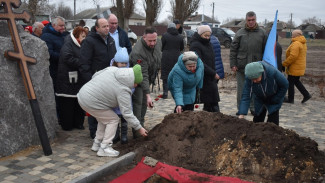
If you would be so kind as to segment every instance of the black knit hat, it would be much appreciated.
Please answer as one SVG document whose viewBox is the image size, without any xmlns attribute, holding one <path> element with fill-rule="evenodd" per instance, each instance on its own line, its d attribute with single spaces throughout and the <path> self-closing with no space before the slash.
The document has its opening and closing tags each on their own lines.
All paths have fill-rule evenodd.
<svg viewBox="0 0 325 183">
<path fill-rule="evenodd" d="M 180 24 L 180 21 L 177 19 L 176 18 L 173 22 L 173 23 L 178 24 Z"/>
</svg>

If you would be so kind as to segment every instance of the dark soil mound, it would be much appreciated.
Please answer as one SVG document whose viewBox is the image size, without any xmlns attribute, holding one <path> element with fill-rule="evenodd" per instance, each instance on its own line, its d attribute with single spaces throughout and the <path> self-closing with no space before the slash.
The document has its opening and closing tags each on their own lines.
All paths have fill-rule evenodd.
<svg viewBox="0 0 325 183">
<path fill-rule="evenodd" d="M 219 113 L 210 113 L 202 111 L 200 112 L 185 112 L 181 114 L 171 114 L 165 117 L 161 124 L 158 125 L 150 131 L 149 136 L 132 142 L 127 146 L 123 146 L 116 148 L 123 152 L 136 150 L 137 153 L 136 162 L 140 161 L 141 157 L 146 156 L 152 157 L 160 161 L 171 165 L 178 166 L 195 171 L 220 176 L 225 176 L 236 177 L 245 180 L 257 182 L 319 182 L 323 180 L 325 172 L 325 157 L 324 152 L 318 150 L 318 144 L 309 138 L 301 137 L 293 131 L 282 128 L 271 123 L 256 123 Z"/>
</svg>

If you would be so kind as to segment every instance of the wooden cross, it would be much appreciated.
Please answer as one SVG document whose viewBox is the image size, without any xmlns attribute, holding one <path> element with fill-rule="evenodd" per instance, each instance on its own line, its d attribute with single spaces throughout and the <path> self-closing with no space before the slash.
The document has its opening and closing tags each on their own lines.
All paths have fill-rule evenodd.
<svg viewBox="0 0 325 183">
<path fill-rule="evenodd" d="M 8 24 L 9 29 L 12 39 L 14 47 L 14 51 L 5 51 L 5 56 L 6 58 L 18 61 L 19 63 L 20 70 L 22 74 L 24 84 L 31 107 L 38 132 L 39 136 L 42 146 L 44 154 L 47 156 L 52 154 L 52 152 L 47 134 L 41 114 L 32 83 L 27 65 L 27 62 L 36 63 L 36 59 L 32 57 L 26 56 L 22 47 L 20 39 L 15 20 L 22 20 L 27 23 L 30 19 L 30 15 L 25 11 L 22 13 L 14 13 L 10 5 L 14 8 L 18 8 L 21 4 L 21 0 L 0 0 L 1 4 L 4 8 L 4 12 L 0 14 L 0 19 L 6 19 Z"/>
</svg>

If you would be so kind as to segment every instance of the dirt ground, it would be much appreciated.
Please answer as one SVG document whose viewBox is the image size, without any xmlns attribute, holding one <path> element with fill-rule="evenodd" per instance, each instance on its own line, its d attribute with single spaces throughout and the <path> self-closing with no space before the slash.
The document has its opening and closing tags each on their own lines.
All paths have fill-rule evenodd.
<svg viewBox="0 0 325 183">
<path fill-rule="evenodd" d="M 321 182 L 325 181 L 325 155 L 323 151 L 319 151 L 317 147 L 317 143 L 309 138 L 301 137 L 293 131 L 268 123 L 259 123 L 255 124 L 244 119 L 240 119 L 219 113 L 210 113 L 201 111 L 199 112 L 186 112 L 180 115 L 172 114 L 166 116 L 162 122 L 151 130 L 148 137 L 135 140 L 126 145 L 116 147 L 122 154 L 135 150 L 137 153 L 134 163 L 98 181 L 99 182 L 106 182 L 115 178 L 124 173 L 136 165 L 143 156 L 150 156 L 160 161 L 171 165 L 178 166 L 198 172 L 219 176 L 223 176 L 236 177 L 244 180 L 256 182 Z M 324 58 L 325 56 L 324 47 L 319 47 L 308 47 L 306 75 L 301 78 L 307 89 L 313 96 L 312 100 L 325 100 L 324 94 L 325 62 Z M 226 73 L 226 78 L 220 83 L 219 88 L 224 92 L 234 92 L 235 88 L 234 75 L 230 72 L 229 65 L 229 49 L 222 49 L 222 56 Z M 285 45 L 283 48 L 283 59 L 285 58 Z"/>
</svg>

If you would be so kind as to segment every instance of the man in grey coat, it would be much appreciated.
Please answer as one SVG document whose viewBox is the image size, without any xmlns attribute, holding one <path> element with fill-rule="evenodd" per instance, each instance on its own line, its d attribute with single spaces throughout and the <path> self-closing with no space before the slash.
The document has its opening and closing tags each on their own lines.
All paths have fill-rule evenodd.
<svg viewBox="0 0 325 183">
<path fill-rule="evenodd" d="M 134 114 L 138 119 L 143 127 L 144 124 L 144 118 L 146 113 L 147 107 L 153 107 L 153 103 L 150 94 L 150 90 L 149 88 L 150 84 L 154 84 L 158 72 L 160 68 L 161 52 L 161 42 L 157 35 L 156 29 L 152 27 L 146 27 L 144 34 L 141 39 L 139 39 L 133 48 L 130 57 L 130 65 L 140 64 L 142 68 L 143 82 L 136 88 L 132 98 Z M 138 136 L 134 130 L 133 133 L 133 137 L 135 138 Z"/>
<path fill-rule="evenodd" d="M 246 22 L 245 27 L 240 29 L 235 35 L 230 48 L 230 67 L 232 71 L 236 73 L 237 85 L 237 107 L 238 109 L 241 100 L 245 79 L 245 66 L 250 63 L 262 60 L 265 46 L 267 39 L 267 35 L 265 30 L 259 27 L 256 21 L 256 16 L 255 12 L 251 11 L 246 13 Z M 250 109 L 252 114 L 254 115 L 254 104 L 251 100 Z"/>
</svg>

